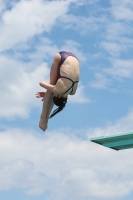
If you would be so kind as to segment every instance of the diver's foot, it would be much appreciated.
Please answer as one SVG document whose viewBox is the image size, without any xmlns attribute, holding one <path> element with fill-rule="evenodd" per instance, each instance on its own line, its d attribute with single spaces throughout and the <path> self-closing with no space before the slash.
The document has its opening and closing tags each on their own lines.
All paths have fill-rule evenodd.
<svg viewBox="0 0 133 200">
<path fill-rule="evenodd" d="M 41 124 L 39 123 L 40 130 L 41 128 L 44 132 L 47 128 L 47 124 Z"/>
<path fill-rule="evenodd" d="M 39 126 L 41 130 L 42 129 L 44 131 L 47 129 L 48 125 L 48 121 L 45 122 L 43 118 L 40 118 Z"/>
</svg>

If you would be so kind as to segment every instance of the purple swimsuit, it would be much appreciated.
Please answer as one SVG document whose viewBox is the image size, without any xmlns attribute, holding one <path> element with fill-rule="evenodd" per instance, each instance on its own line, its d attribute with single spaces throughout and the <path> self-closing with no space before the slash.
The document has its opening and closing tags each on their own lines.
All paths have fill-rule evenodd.
<svg viewBox="0 0 133 200">
<path fill-rule="evenodd" d="M 58 53 L 61 55 L 61 58 L 58 69 L 58 73 L 57 80 L 60 78 L 65 78 L 71 81 L 72 83 L 71 87 L 63 94 L 67 93 L 70 89 L 72 89 L 70 93 L 71 95 L 73 91 L 74 84 L 78 82 L 79 81 L 74 81 L 71 79 L 67 77 L 63 76 L 60 75 L 60 68 L 63 63 L 66 59 L 67 57 L 72 56 L 74 57 L 78 60 L 76 56 L 73 54 L 69 52 L 62 51 Z"/>
</svg>

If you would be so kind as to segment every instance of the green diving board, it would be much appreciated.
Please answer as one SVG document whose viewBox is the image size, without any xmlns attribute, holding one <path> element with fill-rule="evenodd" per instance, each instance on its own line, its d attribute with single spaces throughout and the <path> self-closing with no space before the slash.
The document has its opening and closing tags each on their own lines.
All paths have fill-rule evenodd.
<svg viewBox="0 0 133 200">
<path fill-rule="evenodd" d="M 90 141 L 104 146 L 107 147 L 111 148 L 115 150 L 120 150 L 133 148 L 133 132 L 129 132 L 120 134 L 115 135 L 105 136 L 95 138 L 91 138 Z"/>
</svg>

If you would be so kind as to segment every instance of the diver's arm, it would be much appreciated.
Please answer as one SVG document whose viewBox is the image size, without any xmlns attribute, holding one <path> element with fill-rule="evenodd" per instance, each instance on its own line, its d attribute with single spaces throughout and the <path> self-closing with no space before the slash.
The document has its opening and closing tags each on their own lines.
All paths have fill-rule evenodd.
<svg viewBox="0 0 133 200">
<path fill-rule="evenodd" d="M 63 81 L 59 80 L 58 80 L 56 84 L 57 85 L 53 85 L 49 83 L 45 82 L 41 82 L 39 83 L 41 87 L 45 88 L 46 89 L 55 94 L 61 94 L 65 92 L 67 87 L 65 85 Z"/>
</svg>

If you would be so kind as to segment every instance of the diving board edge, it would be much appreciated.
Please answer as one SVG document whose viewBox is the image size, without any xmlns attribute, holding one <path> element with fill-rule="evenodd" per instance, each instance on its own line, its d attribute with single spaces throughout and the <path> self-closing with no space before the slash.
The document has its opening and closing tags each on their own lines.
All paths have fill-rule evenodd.
<svg viewBox="0 0 133 200">
<path fill-rule="evenodd" d="M 119 134 L 115 134 L 108 136 L 103 136 L 95 138 L 91 138 L 90 141 L 106 147 L 119 151 L 118 150 L 128 149 L 133 148 L 133 130 L 132 132 L 128 132 Z"/>
</svg>

